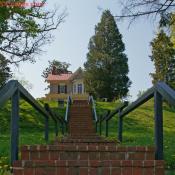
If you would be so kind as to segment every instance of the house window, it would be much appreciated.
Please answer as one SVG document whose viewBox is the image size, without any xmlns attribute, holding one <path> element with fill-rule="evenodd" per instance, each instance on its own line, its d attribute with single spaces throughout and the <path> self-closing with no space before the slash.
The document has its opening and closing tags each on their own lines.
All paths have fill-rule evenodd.
<svg viewBox="0 0 175 175">
<path fill-rule="evenodd" d="M 65 93 L 65 85 L 60 85 L 60 93 Z"/>
<path fill-rule="evenodd" d="M 73 88 L 73 92 L 76 93 L 76 84 L 74 84 Z"/>
<path fill-rule="evenodd" d="M 82 94 L 82 84 L 78 84 L 78 94 Z"/>
</svg>

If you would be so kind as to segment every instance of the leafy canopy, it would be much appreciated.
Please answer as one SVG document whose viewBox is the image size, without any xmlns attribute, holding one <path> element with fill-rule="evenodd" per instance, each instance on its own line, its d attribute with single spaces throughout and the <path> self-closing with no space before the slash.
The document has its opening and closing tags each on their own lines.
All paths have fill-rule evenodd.
<svg viewBox="0 0 175 175">
<path fill-rule="evenodd" d="M 170 37 L 166 35 L 166 34 L 162 29 L 157 35 L 156 37 L 151 43 L 152 50 L 151 61 L 153 61 L 155 68 L 155 73 L 151 73 L 151 75 L 153 79 L 153 83 L 155 83 L 158 81 L 164 81 L 168 84 L 173 88 L 175 89 L 175 49 L 172 42 L 171 41 Z"/>
<path fill-rule="evenodd" d="M 46 79 L 48 76 L 48 74 L 53 74 L 57 75 L 59 74 L 66 73 L 70 72 L 68 69 L 70 65 L 70 64 L 65 62 L 61 62 L 57 60 L 53 59 L 55 60 L 49 61 L 49 66 L 43 71 L 42 76 L 43 77 Z"/>
<path fill-rule="evenodd" d="M 22 61 L 27 61 L 33 62 L 35 61 L 34 56 L 41 53 L 43 46 L 49 43 L 53 40 L 53 35 L 52 37 L 51 31 L 57 29 L 60 24 L 64 19 L 67 13 L 63 12 L 60 14 L 57 13 L 57 9 L 51 10 L 53 11 L 46 10 L 44 6 L 18 6 L 14 3 L 23 2 L 27 2 L 24 0 L 16 0 L 10 1 L 11 5 L 7 5 L 8 0 L 1 0 L 0 2 L 6 3 L 6 5 L 1 5 L 0 8 L 0 52 L 4 55 L 8 55 L 8 59 L 10 63 L 14 63 L 17 64 Z M 45 4 L 46 0 L 41 1 L 41 3 Z M 36 2 L 34 0 L 30 2 Z"/>
<path fill-rule="evenodd" d="M 12 74 L 10 70 L 10 67 L 8 66 L 8 62 L 5 57 L 1 54 L 0 55 L 0 86 L 2 86 L 11 78 Z"/>
</svg>

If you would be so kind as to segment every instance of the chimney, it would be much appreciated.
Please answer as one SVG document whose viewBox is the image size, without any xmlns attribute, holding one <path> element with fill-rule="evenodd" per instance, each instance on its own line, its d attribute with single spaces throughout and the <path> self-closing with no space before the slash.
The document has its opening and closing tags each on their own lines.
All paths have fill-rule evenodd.
<svg viewBox="0 0 175 175">
<path fill-rule="evenodd" d="M 52 75 L 57 75 L 57 71 L 56 66 L 53 66 L 52 71 Z"/>
</svg>

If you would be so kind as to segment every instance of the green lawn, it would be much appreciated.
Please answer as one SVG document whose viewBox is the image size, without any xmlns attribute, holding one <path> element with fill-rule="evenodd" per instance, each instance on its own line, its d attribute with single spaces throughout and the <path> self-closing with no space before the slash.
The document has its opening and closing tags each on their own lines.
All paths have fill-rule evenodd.
<svg viewBox="0 0 175 175">
<path fill-rule="evenodd" d="M 153 101 L 149 101 L 134 111 L 124 118 L 123 137 L 123 145 L 154 145 L 154 120 Z M 20 145 L 27 144 L 46 144 L 44 138 L 44 117 L 34 110 L 30 105 L 23 101 L 21 101 L 20 110 Z M 166 168 L 175 168 L 175 110 L 171 109 L 166 105 L 164 105 L 164 149 L 166 164 Z M 10 126 L 10 103 L 8 102 L 3 109 L 0 110 L 0 119 L 1 123 L 0 128 L 0 168 L 3 157 L 7 157 L 4 164 L 9 164 L 10 140 L 10 134 L 9 130 Z M 114 110 L 119 104 L 119 102 L 107 103 L 109 102 L 97 102 L 97 112 L 98 116 L 104 113 L 107 109 Z M 109 138 L 117 138 L 117 115 L 109 123 Z M 58 108 L 57 102 L 50 103 L 50 105 L 60 116 L 64 117 L 65 108 Z M 50 122 L 50 141 L 54 139 L 54 126 L 53 122 Z M 105 133 L 105 126 L 103 122 L 103 136 Z M 169 173 L 169 175 L 173 175 L 173 173 Z"/>
<path fill-rule="evenodd" d="M 44 117 L 39 113 L 34 110 L 32 106 L 22 100 L 21 99 L 20 108 L 20 121 L 19 126 L 20 124 L 19 135 L 19 145 L 30 144 L 46 144 L 45 140 L 44 139 Z M 1 123 L 0 128 L 0 157 L 7 157 L 7 161 L 5 162 L 9 163 L 10 149 L 10 116 L 11 112 L 10 110 L 11 106 L 9 101 L 1 110 L 0 113 L 0 119 Z M 58 108 L 56 101 L 51 103 L 49 103 L 53 110 L 58 113 L 62 117 L 64 117 L 65 109 L 66 108 Z M 55 136 L 54 129 L 54 124 L 52 120 L 50 120 L 49 123 L 49 135 L 50 141 L 53 141 Z M 59 129 L 59 134 L 61 134 L 61 132 Z M 1 164 L 1 160 L 0 158 L 0 162 Z"/>
<path fill-rule="evenodd" d="M 134 145 L 154 145 L 154 113 L 153 102 L 151 99 L 150 101 L 141 106 L 140 107 L 129 114 L 124 118 L 123 133 L 123 145 L 133 146 Z M 166 163 L 166 167 L 175 169 L 175 110 L 170 108 L 165 104 L 164 105 L 164 113 L 163 111 L 164 117 L 164 156 Z M 117 138 L 118 122 L 117 115 L 110 120 L 109 125 L 109 137 L 113 138 Z M 112 110 L 120 104 L 117 101 L 116 103 L 98 102 L 97 104 L 98 114 L 102 113 L 108 109 Z M 103 135 L 105 135 L 105 122 L 103 122 Z"/>
</svg>

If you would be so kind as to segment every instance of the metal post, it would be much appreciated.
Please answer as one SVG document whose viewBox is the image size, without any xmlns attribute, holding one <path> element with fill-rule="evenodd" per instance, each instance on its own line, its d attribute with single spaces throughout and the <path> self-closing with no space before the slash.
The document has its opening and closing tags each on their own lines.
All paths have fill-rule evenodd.
<svg viewBox="0 0 175 175">
<path fill-rule="evenodd" d="M 120 109 L 118 115 L 118 121 L 119 119 L 118 124 L 118 139 L 121 143 L 122 142 L 122 138 L 123 126 L 123 119 L 120 114 L 121 113 Z"/>
<path fill-rule="evenodd" d="M 15 160 L 18 160 L 18 153 L 19 137 L 19 101 L 20 95 L 18 90 L 17 90 L 12 97 L 12 103 L 11 120 L 11 163 L 12 165 Z"/>
<path fill-rule="evenodd" d="M 108 137 L 108 120 L 106 120 L 106 137 Z"/>
<path fill-rule="evenodd" d="M 49 138 L 49 120 L 48 116 L 45 116 L 45 141 L 48 142 Z"/>
<path fill-rule="evenodd" d="M 157 92 L 155 92 L 154 95 L 154 106 L 155 128 L 155 143 L 156 147 L 155 158 L 157 160 L 162 160 L 163 158 L 163 115 L 162 104 L 163 102 L 161 94 Z"/>
<path fill-rule="evenodd" d="M 100 119 L 99 123 L 100 121 L 99 125 L 100 137 L 102 134 L 102 124 L 101 117 L 100 115 Z"/>
<path fill-rule="evenodd" d="M 58 124 L 59 123 L 55 122 L 55 132 L 56 138 L 58 135 Z"/>
<path fill-rule="evenodd" d="M 95 123 L 96 127 L 95 125 L 96 129 L 96 134 L 98 131 L 98 121 L 96 122 Z"/>
<path fill-rule="evenodd" d="M 65 124 L 61 123 L 60 122 L 61 126 L 62 135 L 64 135 L 64 125 Z"/>
</svg>

